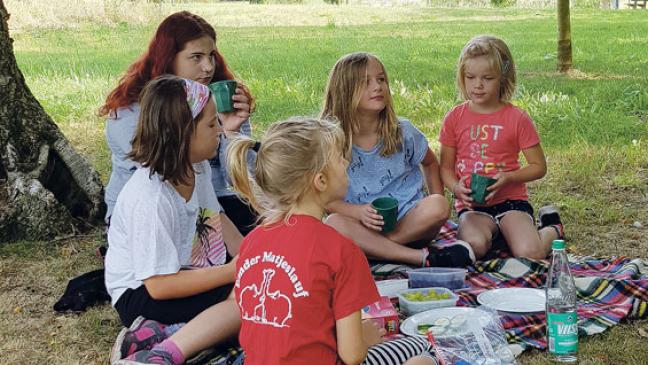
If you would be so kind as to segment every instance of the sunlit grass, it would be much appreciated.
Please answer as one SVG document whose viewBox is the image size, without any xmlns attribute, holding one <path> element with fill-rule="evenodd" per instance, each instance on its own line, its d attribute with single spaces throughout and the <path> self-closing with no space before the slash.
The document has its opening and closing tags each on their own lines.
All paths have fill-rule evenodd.
<svg viewBox="0 0 648 365">
<path fill-rule="evenodd" d="M 328 72 L 338 56 L 358 50 L 367 50 L 380 56 L 388 68 L 398 113 L 410 119 L 425 132 L 434 145 L 444 114 L 457 102 L 454 81 L 454 70 L 458 52 L 465 41 L 478 32 L 502 34 L 509 28 L 518 26 L 519 18 L 506 22 L 475 22 L 460 28 L 446 21 L 430 21 L 418 24 L 339 27 L 271 27 L 218 28 L 219 46 L 238 75 L 251 87 L 259 104 L 253 119 L 258 135 L 269 123 L 293 115 L 317 115 Z M 579 73 L 574 77 L 559 76 L 554 73 L 553 25 L 545 15 L 536 20 L 524 22 L 524 30 L 505 37 L 517 59 L 520 77 L 517 104 L 526 109 L 536 122 L 548 153 L 561 149 L 572 149 L 579 145 L 626 145 L 634 139 L 645 140 L 647 135 L 648 99 L 645 72 L 647 59 L 633 56 L 643 43 L 640 36 L 621 45 L 615 39 L 638 31 L 633 25 L 609 27 L 610 38 L 604 38 L 589 49 L 576 48 L 575 58 Z M 18 60 L 32 90 L 75 145 L 86 153 L 106 181 L 109 171 L 109 153 L 103 141 L 103 122 L 96 117 L 96 111 L 127 66 L 145 47 L 154 30 L 153 25 L 139 26 L 122 25 L 117 27 L 88 26 L 82 30 L 40 31 L 16 36 L 16 48 Z M 588 43 L 586 39 L 598 37 L 600 30 L 596 17 L 583 17 L 582 23 L 574 26 L 574 44 Z M 585 60 L 592 58 L 600 61 L 589 66 Z M 526 38 L 526 34 L 543 34 Z"/>
<path fill-rule="evenodd" d="M 476 34 L 489 33 L 505 38 L 517 62 L 519 86 L 515 103 L 530 113 L 540 133 L 550 168 L 546 178 L 530 184 L 531 199 L 536 207 L 551 202 L 558 206 L 564 218 L 570 250 L 581 254 L 647 256 L 646 228 L 636 228 L 635 221 L 648 226 L 648 56 L 648 27 L 644 11 L 613 11 L 572 9 L 572 30 L 575 71 L 567 75 L 555 74 L 556 24 L 554 9 L 456 9 L 407 6 L 394 7 L 269 5 L 255 6 L 239 3 L 196 4 L 192 3 L 143 8 L 144 18 L 124 17 L 95 22 L 99 9 L 80 16 L 78 9 L 51 17 L 53 23 L 39 29 L 24 15 L 15 13 L 35 0 L 6 0 L 7 7 L 14 10 L 14 44 L 17 60 L 33 93 L 76 148 L 87 157 L 106 183 L 110 170 L 110 154 L 103 135 L 104 119 L 95 114 L 128 65 L 144 50 L 162 16 L 183 7 L 201 15 L 216 26 L 219 47 L 240 79 L 246 81 L 257 100 L 257 110 L 252 119 L 258 137 L 271 122 L 294 115 L 317 115 L 329 70 L 338 58 L 347 53 L 361 50 L 376 53 L 386 65 L 398 114 L 409 119 L 424 132 L 433 148 L 438 149 L 438 134 L 444 114 L 458 102 L 454 79 L 456 63 L 462 45 Z M 97 266 L 91 252 L 101 239 L 94 237 L 51 245 L 29 242 L 0 246 L 0 273 L 5 280 L 0 297 L 0 337 L 13 339 L 0 346 L 10 363 L 104 363 L 118 327 L 116 315 L 107 305 L 78 316 L 53 316 L 51 308 L 69 278 Z M 583 358 L 593 364 L 639 363 L 642 343 L 636 329 L 646 327 L 645 321 L 629 326 L 618 326 L 603 335 L 583 340 Z M 543 354 L 525 354 L 520 363 L 535 365 L 550 363 Z M 21 352 L 28 341 L 18 322 L 36 335 L 32 354 Z M 71 28 L 46 29 L 70 23 Z M 52 329 L 41 334 L 43 325 Z M 112 12 L 125 11 L 118 5 Z"/>
</svg>

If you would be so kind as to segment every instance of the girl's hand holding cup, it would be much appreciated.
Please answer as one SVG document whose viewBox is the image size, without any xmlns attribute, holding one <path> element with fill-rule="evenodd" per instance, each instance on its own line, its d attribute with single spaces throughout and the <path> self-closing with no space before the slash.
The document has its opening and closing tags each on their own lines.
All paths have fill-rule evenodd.
<svg viewBox="0 0 648 365">
<path fill-rule="evenodd" d="M 455 198 L 461 200 L 467 206 L 472 208 L 473 200 L 471 196 L 472 190 L 466 186 L 466 180 L 469 176 L 462 176 L 455 184 L 452 189 L 452 193 L 454 194 Z"/>
<path fill-rule="evenodd" d="M 238 132 L 242 124 L 249 119 L 251 109 L 248 98 L 240 87 L 238 87 L 236 81 L 232 80 L 223 80 L 209 85 L 216 101 L 219 119 L 225 133 Z"/>
<path fill-rule="evenodd" d="M 356 212 L 354 216 L 357 219 L 366 227 L 372 230 L 376 231 L 381 232 L 384 224 L 383 217 L 369 204 L 362 205 L 356 205 Z"/>
<path fill-rule="evenodd" d="M 512 172 L 506 172 L 500 171 L 491 178 L 497 180 L 485 190 L 487 190 L 488 194 L 484 200 L 489 201 L 494 198 L 494 197 L 500 189 L 512 181 Z"/>
<path fill-rule="evenodd" d="M 230 112 L 219 113 L 220 118 L 225 132 L 238 132 L 241 126 L 250 116 L 250 108 L 249 101 L 247 97 L 240 88 L 236 87 L 236 93 L 232 97 L 232 103 L 234 110 Z"/>
</svg>

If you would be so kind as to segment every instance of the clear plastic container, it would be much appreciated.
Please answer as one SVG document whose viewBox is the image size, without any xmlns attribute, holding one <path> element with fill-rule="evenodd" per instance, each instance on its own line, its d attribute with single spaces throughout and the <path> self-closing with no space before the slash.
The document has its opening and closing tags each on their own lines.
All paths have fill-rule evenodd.
<svg viewBox="0 0 648 365">
<path fill-rule="evenodd" d="M 381 296 L 387 296 L 391 298 L 397 297 L 398 292 L 403 290 L 408 289 L 408 279 L 394 279 L 392 280 L 386 280 L 376 281 L 376 285 Z"/>
<path fill-rule="evenodd" d="M 408 315 L 412 315 L 427 310 L 445 307 L 455 306 L 458 297 L 447 288 L 435 287 L 430 288 L 417 288 L 404 290 L 398 293 L 399 303 L 401 311 Z M 443 299 L 424 301 L 411 301 L 404 297 L 405 293 L 421 292 L 425 294 L 429 294 L 429 291 L 434 291 L 438 294 L 448 293 L 449 297 L 448 299 Z"/>
<path fill-rule="evenodd" d="M 465 283 L 466 270 L 458 268 L 447 268 L 429 267 L 425 268 L 415 269 L 407 271 L 409 279 L 409 284 L 410 288 L 419 288 L 438 287 L 447 288 L 453 290 L 463 288 Z"/>
</svg>

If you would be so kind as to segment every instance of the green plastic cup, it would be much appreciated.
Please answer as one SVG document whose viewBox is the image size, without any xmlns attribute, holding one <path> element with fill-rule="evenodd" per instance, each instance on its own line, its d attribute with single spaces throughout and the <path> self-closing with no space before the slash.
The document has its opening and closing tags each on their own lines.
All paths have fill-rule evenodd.
<svg viewBox="0 0 648 365">
<path fill-rule="evenodd" d="M 223 113 L 232 112 L 234 109 L 233 105 L 232 96 L 235 94 L 237 83 L 235 80 L 224 80 L 209 84 L 209 87 L 213 95 L 216 102 L 217 111 Z"/>
<path fill-rule="evenodd" d="M 373 208 L 383 217 L 384 223 L 382 227 L 382 232 L 387 233 L 393 231 L 396 225 L 398 212 L 398 202 L 396 199 L 389 197 L 382 197 L 374 200 L 371 204 L 372 208 Z"/>
<path fill-rule="evenodd" d="M 489 193 L 486 189 L 498 180 L 492 178 L 481 175 L 472 172 L 471 177 L 471 182 L 470 186 L 471 190 L 471 196 L 473 199 L 473 201 L 479 204 L 485 204 L 486 202 L 485 198 Z"/>
</svg>

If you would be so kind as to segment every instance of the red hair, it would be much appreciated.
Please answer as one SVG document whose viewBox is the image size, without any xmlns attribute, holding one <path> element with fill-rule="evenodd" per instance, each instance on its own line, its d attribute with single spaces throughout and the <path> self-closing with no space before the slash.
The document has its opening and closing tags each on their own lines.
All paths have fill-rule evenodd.
<svg viewBox="0 0 648 365">
<path fill-rule="evenodd" d="M 158 28 L 146 51 L 136 61 L 130 65 L 125 74 L 120 80 L 116 88 L 109 93 L 104 104 L 99 110 L 99 115 L 104 116 L 121 108 L 140 101 L 142 90 L 147 83 L 161 75 L 173 73 L 171 69 L 176 54 L 183 50 L 186 44 L 191 41 L 207 36 L 216 42 L 216 33 L 213 27 L 201 17 L 186 11 L 182 11 L 173 14 L 164 19 Z M 223 57 L 216 48 L 214 52 L 216 68 L 211 82 L 234 79 L 234 75 L 229 69 Z M 254 107 L 254 100 L 246 86 L 239 83 L 247 97 L 252 111 Z"/>
</svg>

